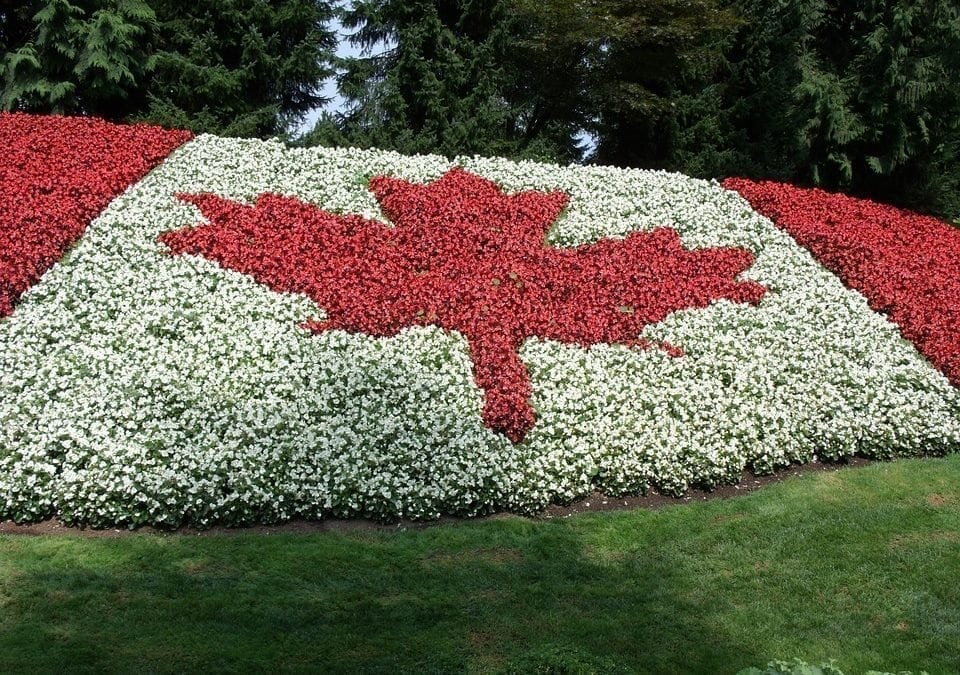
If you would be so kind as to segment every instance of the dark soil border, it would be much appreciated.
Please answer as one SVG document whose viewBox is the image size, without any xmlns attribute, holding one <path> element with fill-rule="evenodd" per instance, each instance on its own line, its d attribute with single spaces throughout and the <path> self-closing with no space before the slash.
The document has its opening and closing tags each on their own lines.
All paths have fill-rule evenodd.
<svg viewBox="0 0 960 675">
<path fill-rule="evenodd" d="M 142 534 L 164 537 L 174 535 L 215 536 L 267 535 L 276 534 L 308 534 L 324 532 L 387 531 L 420 530 L 445 524 L 525 517 L 507 513 L 498 513 L 492 515 L 468 519 L 451 517 L 444 517 L 434 521 L 416 521 L 404 520 L 387 524 L 367 519 L 328 519 L 320 521 L 295 520 L 280 524 L 239 527 L 216 526 L 207 529 L 185 528 L 166 530 L 146 526 L 133 529 L 98 529 L 68 526 L 54 518 L 34 523 L 18 524 L 12 521 L 0 521 L 0 535 L 41 536 L 71 536 L 83 538 L 113 538 Z M 529 520 L 540 521 L 566 518 L 583 513 L 644 509 L 651 510 L 740 496 L 793 477 L 827 471 L 833 472 L 848 468 L 862 467 L 879 461 L 853 456 L 840 462 L 815 462 L 787 467 L 769 475 L 758 476 L 746 471 L 738 484 L 719 486 L 711 491 L 692 489 L 679 498 L 652 491 L 646 495 L 611 497 L 598 492 L 564 505 L 552 505 Z"/>
</svg>

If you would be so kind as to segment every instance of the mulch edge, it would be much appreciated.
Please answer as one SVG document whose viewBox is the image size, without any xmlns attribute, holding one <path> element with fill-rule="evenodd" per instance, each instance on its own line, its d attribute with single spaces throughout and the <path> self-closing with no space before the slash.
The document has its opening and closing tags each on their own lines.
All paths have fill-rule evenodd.
<svg viewBox="0 0 960 675">
<path fill-rule="evenodd" d="M 586 513 L 641 510 L 653 510 L 738 497 L 794 477 L 823 472 L 832 472 L 874 464 L 880 461 L 859 457 L 852 457 L 840 462 L 814 462 L 786 467 L 772 474 L 759 476 L 745 471 L 739 483 L 719 486 L 712 490 L 690 489 L 682 496 L 676 497 L 652 491 L 645 495 L 613 497 L 597 492 L 567 504 L 553 504 L 536 516 L 523 516 L 505 512 L 471 518 L 444 517 L 430 521 L 400 520 L 396 522 L 384 523 L 362 518 L 346 519 L 331 518 L 319 521 L 294 520 L 279 524 L 238 527 L 215 526 L 207 529 L 188 528 L 162 529 L 146 526 L 131 529 L 109 528 L 99 529 L 67 525 L 56 519 L 20 524 L 10 521 L 0 521 L 0 535 L 28 536 L 62 536 L 82 538 L 116 538 L 136 535 L 169 536 L 202 536 L 207 537 L 230 536 L 372 531 L 389 532 L 426 529 L 443 525 L 511 518 L 520 518 L 538 522 L 569 518 Z"/>
</svg>

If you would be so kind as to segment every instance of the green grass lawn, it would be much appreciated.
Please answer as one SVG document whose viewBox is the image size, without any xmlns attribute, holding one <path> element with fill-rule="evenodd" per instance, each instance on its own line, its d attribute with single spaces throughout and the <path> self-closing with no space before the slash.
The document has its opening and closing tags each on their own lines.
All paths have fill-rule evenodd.
<svg viewBox="0 0 960 675">
<path fill-rule="evenodd" d="M 662 510 L 580 515 L 561 520 L 537 521 L 513 517 L 408 530 L 364 530 L 307 534 L 147 535 L 107 538 L 1 536 L 0 541 L 0 671 L 206 671 L 451 672 L 528 671 L 538 664 L 657 673 L 729 673 L 776 658 L 800 657 L 812 663 L 832 658 L 849 675 L 875 668 L 960 672 L 960 456 L 943 459 L 913 460 L 808 475 L 735 499 L 669 507 Z"/>
</svg>

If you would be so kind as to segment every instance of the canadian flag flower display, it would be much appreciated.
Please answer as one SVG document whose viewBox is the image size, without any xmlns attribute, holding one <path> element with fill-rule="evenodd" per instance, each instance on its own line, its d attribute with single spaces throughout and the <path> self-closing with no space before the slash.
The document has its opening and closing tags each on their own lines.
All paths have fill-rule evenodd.
<svg viewBox="0 0 960 675">
<path fill-rule="evenodd" d="M 818 259 L 848 285 L 864 294 L 873 308 L 886 314 L 932 363 L 942 370 L 954 384 L 960 384 L 960 229 L 948 227 L 936 219 L 859 199 L 815 189 L 803 189 L 767 181 L 760 182 L 729 178 L 723 185 L 737 191 L 760 213 L 770 218 L 816 255 Z"/>
<path fill-rule="evenodd" d="M 454 168 L 430 186 L 420 186 L 384 176 L 371 179 L 371 190 L 397 227 L 349 216 L 337 216 L 290 198 L 262 195 L 252 207 L 209 195 L 180 197 L 200 208 L 212 225 L 163 234 L 160 239 L 176 252 L 204 255 L 232 269 L 249 273 L 274 290 L 304 293 L 327 311 L 327 320 L 306 323 L 314 331 L 336 328 L 387 337 L 413 325 L 435 325 L 462 333 L 468 340 L 476 383 L 484 390 L 484 421 L 518 443 L 533 425 L 529 377 L 516 351 L 527 337 L 538 337 L 587 346 L 601 342 L 635 343 L 643 328 L 682 308 L 707 305 L 721 297 L 757 303 L 765 290 L 759 284 L 734 280 L 753 260 L 747 250 L 684 251 L 676 231 L 632 232 L 627 238 L 563 249 L 544 246 L 544 234 L 568 202 L 563 194 L 527 192 L 507 196 L 492 182 Z"/>
<path fill-rule="evenodd" d="M 12 149 L 0 170 L 0 519 L 47 519 L 98 526 L 243 524 L 335 516 L 430 518 L 508 510 L 525 514 L 597 491 L 617 495 L 655 489 L 672 494 L 739 480 L 745 470 L 765 473 L 798 461 L 950 453 L 960 448 L 960 397 L 954 385 L 959 346 L 954 303 L 960 240 L 947 224 L 915 218 L 869 202 L 732 179 L 722 184 L 662 172 L 554 165 L 475 157 L 406 156 L 374 150 L 284 147 L 280 142 L 230 139 L 67 118 L 0 114 L 0 142 Z"/>
</svg>

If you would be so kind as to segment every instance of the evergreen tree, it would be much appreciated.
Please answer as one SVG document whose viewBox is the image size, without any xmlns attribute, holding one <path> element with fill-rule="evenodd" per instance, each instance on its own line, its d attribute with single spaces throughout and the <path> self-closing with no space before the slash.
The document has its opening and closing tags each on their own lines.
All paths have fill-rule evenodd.
<svg viewBox="0 0 960 675">
<path fill-rule="evenodd" d="M 393 149 L 409 153 L 434 152 L 450 155 L 475 153 L 568 160 L 579 155 L 572 126 L 552 123 L 550 117 L 526 92 L 530 85 L 514 48 L 519 25 L 502 0 L 357 0 L 341 17 L 344 27 L 355 31 L 350 42 L 366 51 L 363 57 L 343 60 L 337 84 L 348 105 L 346 113 L 325 116 L 304 143 L 333 142 Z M 385 48 L 384 52 L 371 56 L 372 48 Z"/>
<path fill-rule="evenodd" d="M 32 17 L 36 10 L 32 8 L 30 3 L 26 3 L 21 0 L 0 0 L 0 57 L 9 51 L 20 47 L 25 41 L 24 36 L 28 35 L 33 27 Z"/>
<path fill-rule="evenodd" d="M 596 72 L 608 38 L 605 27 L 590 12 L 590 5 L 581 0 L 542 3 L 534 0 L 511 0 L 509 11 L 517 23 L 517 33 L 507 66 L 511 74 L 509 95 L 526 138 L 543 132 L 548 137 L 556 139 L 555 144 L 565 149 L 561 156 L 582 161 L 589 148 L 581 139 L 594 128 L 596 101 L 592 93 L 593 76 Z"/>
<path fill-rule="evenodd" d="M 745 20 L 728 54 L 732 67 L 732 73 L 725 91 L 730 111 L 732 131 L 727 144 L 740 150 L 740 154 L 726 169 L 725 173 L 792 181 L 804 154 L 793 113 L 795 106 L 795 90 L 800 80 L 798 57 L 801 43 L 808 40 L 820 11 L 821 0 L 790 0 L 774 3 L 757 0 L 734 0 L 730 3 Z"/>
<path fill-rule="evenodd" d="M 329 65 L 337 38 L 327 26 L 333 14 L 332 4 L 323 0 L 285 0 L 279 3 L 262 0 L 196 0 L 186 3 L 175 0 L 150 0 L 158 18 L 158 46 L 153 56 L 154 68 L 146 90 L 150 105 L 143 118 L 176 127 L 235 136 L 271 136 L 282 132 L 327 101 L 320 96 L 320 84 L 333 73 Z"/>
<path fill-rule="evenodd" d="M 788 0 L 774 4 L 758 0 L 736 0 L 735 6 L 748 20 L 730 56 L 736 64 L 729 93 L 735 106 L 733 120 L 741 135 L 732 138 L 744 149 L 749 160 L 734 168 L 740 173 L 822 185 L 948 215 L 960 214 L 960 60 L 960 9 L 950 0 Z"/>
<path fill-rule="evenodd" d="M 19 108 L 30 110 L 89 114 L 119 119 L 130 113 L 142 97 L 137 90 L 149 68 L 148 44 L 155 17 L 152 9 L 142 0 L 107 0 L 80 5 L 64 0 L 50 0 L 41 5 L 32 18 L 35 28 L 32 40 L 4 54 L 4 81 L 0 102 L 4 109 Z M 10 13 L 23 30 L 23 11 Z M 5 39 L 13 41 L 17 37 L 11 33 Z"/>
<path fill-rule="evenodd" d="M 4 50 L 0 105 L 4 109 L 90 114 L 113 119 L 149 121 L 188 129 L 243 136 L 267 136 L 280 133 L 326 101 L 318 95 L 321 82 L 331 74 L 329 63 L 337 39 L 327 26 L 334 10 L 327 0 L 195 0 L 187 4 L 170 0 L 40 0 L 14 4 L 0 0 L 0 37 Z"/>
<path fill-rule="evenodd" d="M 529 40 L 544 62 L 561 64 L 568 76 L 550 79 L 550 98 L 568 101 L 568 109 L 577 101 L 577 114 L 572 117 L 597 140 L 592 161 L 628 166 L 681 168 L 695 173 L 702 173 L 721 162 L 718 138 L 724 120 L 718 87 L 712 86 L 716 72 L 724 65 L 723 48 L 738 23 L 734 13 L 719 8 L 714 0 L 515 0 L 521 13 L 531 19 L 533 30 Z"/>
<path fill-rule="evenodd" d="M 614 28 L 607 33 L 611 36 L 592 79 L 592 89 L 597 112 L 594 128 L 598 141 L 595 159 L 602 163 L 656 168 L 687 169 L 679 159 L 684 150 L 690 150 L 688 136 L 696 137 L 697 116 L 717 106 L 714 89 L 709 87 L 717 70 L 723 66 L 722 49 L 737 23 L 734 15 L 719 9 L 713 0 L 613 0 L 599 6 L 604 14 L 600 22 Z M 700 133 L 716 133 L 704 128 Z"/>
</svg>

